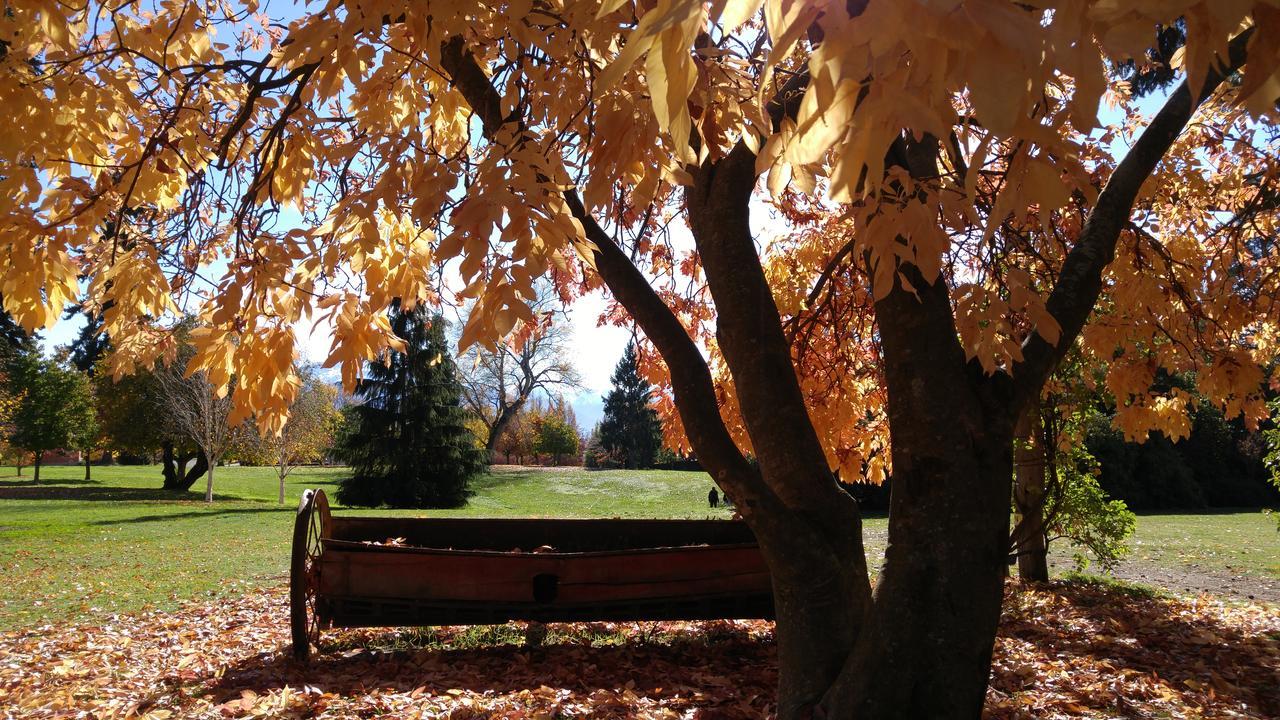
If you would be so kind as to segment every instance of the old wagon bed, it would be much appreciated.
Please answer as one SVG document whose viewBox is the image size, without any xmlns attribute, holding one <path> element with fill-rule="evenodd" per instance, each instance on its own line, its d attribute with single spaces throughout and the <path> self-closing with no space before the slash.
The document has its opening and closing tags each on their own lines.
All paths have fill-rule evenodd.
<svg viewBox="0 0 1280 720">
<path fill-rule="evenodd" d="M 321 628 L 342 627 L 502 623 L 512 620 L 561 621 L 745 618 L 772 617 L 771 580 L 753 535 L 741 521 L 379 518 L 331 516 L 323 491 L 305 492 L 295 526 L 291 587 L 294 652 L 306 660 Z"/>
</svg>

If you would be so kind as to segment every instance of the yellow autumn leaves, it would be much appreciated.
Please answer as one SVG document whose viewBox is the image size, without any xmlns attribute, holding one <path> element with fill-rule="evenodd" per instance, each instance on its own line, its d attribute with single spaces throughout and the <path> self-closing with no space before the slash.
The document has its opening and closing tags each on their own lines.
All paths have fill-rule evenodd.
<svg viewBox="0 0 1280 720">
<path fill-rule="evenodd" d="M 816 196 L 814 216 L 835 215 L 838 232 L 768 246 L 764 253 L 780 308 L 802 316 L 813 279 L 852 238 L 851 260 L 867 263 L 864 287 L 845 281 L 838 291 L 863 313 L 914 265 L 927 281 L 948 276 L 962 345 L 990 373 L 1010 366 L 1029 332 L 1056 342 L 1058 327 L 1043 298 L 1077 227 L 1062 209 L 1091 202 L 1108 165 L 1091 137 L 1106 84 L 1104 61 L 1145 53 L 1155 24 L 1185 18 L 1189 44 L 1177 59 L 1195 83 L 1234 34 L 1254 25 L 1249 63 L 1233 98 L 1254 116 L 1271 112 L 1280 70 L 1280 15 L 1272 3 L 1247 0 L 1010 3 L 1003 0 L 816 2 L 805 0 L 623 0 L 490 3 L 393 0 L 309 3 L 297 19 L 262 18 L 256 5 L 207 1 L 70 5 L 37 0 L 10 0 L 0 26 L 11 42 L 0 64 L 0 103 L 11 110 L 0 143 L 0 288 L 6 308 L 29 328 L 51 324 L 73 298 L 104 314 L 121 372 L 171 351 L 163 329 L 183 312 L 201 315 L 194 365 L 235 393 L 237 412 L 278 429 L 298 384 L 292 368 L 295 334 L 315 322 L 334 328 L 328 363 L 353 385 L 363 364 L 397 343 L 382 314 L 391 300 L 434 301 L 443 288 L 475 304 L 462 340 L 489 344 L 527 321 L 535 281 L 550 274 L 569 298 L 596 285 L 590 246 L 563 193 L 574 188 L 611 235 L 643 238 L 681 209 L 679 189 L 700 166 L 744 144 L 775 203 Z M 848 333 L 829 332 L 820 351 L 863 365 L 816 364 L 804 387 L 811 396 L 848 399 L 840 408 L 814 402 L 814 416 L 829 434 L 833 464 L 850 468 L 883 456 L 872 351 L 847 352 Z M 639 238 L 636 259 L 714 356 L 713 313 L 697 290 L 696 263 L 656 253 Z M 486 128 L 445 69 L 443 45 L 459 37 L 493 87 L 501 128 Z M 942 147 L 927 178 L 886 170 L 885 153 L 908 137 Z M 1118 271 L 1116 303 L 1177 311 L 1150 277 Z M 1015 231 L 1029 246 L 988 267 L 960 252 Z M 1224 300 L 1225 350 L 1237 349 L 1250 309 Z M 1126 316 L 1096 341 L 1147 347 L 1126 339 L 1138 321 Z M 1202 245 L 1182 249 L 1169 238 L 1172 253 L 1194 265 Z M 778 102 L 795 104 L 794 117 L 783 117 Z"/>
</svg>

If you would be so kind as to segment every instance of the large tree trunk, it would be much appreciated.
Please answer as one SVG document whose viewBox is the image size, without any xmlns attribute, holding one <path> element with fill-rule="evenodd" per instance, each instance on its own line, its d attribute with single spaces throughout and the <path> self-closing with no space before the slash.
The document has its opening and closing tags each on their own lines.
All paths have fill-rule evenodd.
<svg viewBox="0 0 1280 720">
<path fill-rule="evenodd" d="M 173 443 L 166 440 L 162 446 L 162 456 L 161 460 L 163 479 L 164 477 L 163 489 L 176 491 L 179 483 L 178 472 L 175 461 L 175 449 Z"/>
<path fill-rule="evenodd" d="M 975 363 L 968 363 L 955 333 L 947 288 L 941 278 L 930 285 L 912 266 L 900 269 L 917 293 L 896 287 L 875 306 L 880 323 L 887 390 L 893 467 L 888 548 L 866 623 L 841 674 L 823 700 L 822 709 L 832 718 L 978 718 L 982 711 L 996 629 L 1000 613 L 1008 535 L 1013 430 L 1010 384 L 1004 375 L 985 377 Z"/>
<path fill-rule="evenodd" d="M 499 413 L 495 421 L 488 429 L 488 436 L 486 440 L 486 457 L 490 457 L 495 450 L 497 442 L 508 425 L 515 415 L 515 410 L 507 408 L 503 408 Z"/>
<path fill-rule="evenodd" d="M 1045 528 L 1046 472 L 1046 451 L 1042 435 L 1042 421 L 1038 406 L 1031 406 L 1019 426 L 1016 471 L 1013 499 L 1018 519 L 1012 537 L 1012 543 L 1017 553 L 1020 580 L 1030 582 L 1048 582 L 1047 546 Z"/>
</svg>

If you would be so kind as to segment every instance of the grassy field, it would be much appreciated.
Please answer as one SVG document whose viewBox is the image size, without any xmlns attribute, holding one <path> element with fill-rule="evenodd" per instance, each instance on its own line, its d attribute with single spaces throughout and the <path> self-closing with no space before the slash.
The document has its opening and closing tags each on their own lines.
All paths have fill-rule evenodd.
<svg viewBox="0 0 1280 720">
<path fill-rule="evenodd" d="M 287 571 L 293 517 L 303 488 L 323 487 L 332 499 L 341 468 L 301 468 L 288 478 L 286 505 L 276 505 L 277 484 L 272 468 L 218 467 L 213 505 L 203 503 L 203 478 L 191 494 L 180 500 L 160 489 L 160 467 L 93 467 L 93 482 L 83 482 L 83 467 L 43 467 L 40 485 L 32 483 L 30 467 L 18 478 L 12 468 L 0 468 L 0 598 L 0 629 L 96 613 L 134 610 L 152 604 L 163 607 L 181 599 L 277 578 Z M 541 470 L 497 470 L 475 483 L 475 495 L 464 509 L 441 511 L 343 510 L 352 513 L 380 515 L 506 517 L 729 517 L 727 509 L 710 510 L 705 500 L 711 480 L 701 473 L 652 471 L 640 472 L 614 471 L 590 472 L 570 468 Z"/>
<path fill-rule="evenodd" d="M 160 471 L 154 467 L 94 467 L 92 482 L 83 482 L 83 467 L 45 467 L 39 486 L 32 482 L 29 468 L 18 478 L 11 467 L 0 470 L 0 629 L 150 607 L 167 607 L 182 599 L 276 583 L 287 570 L 291 524 L 299 495 L 307 486 L 333 490 L 341 468 L 301 468 L 288 480 L 288 503 L 277 506 L 274 472 L 268 468 L 218 468 L 215 503 L 207 506 L 199 493 L 178 499 L 160 490 Z M 475 484 L 475 495 L 465 508 L 447 511 L 342 510 L 350 513 L 423 516 L 526 517 L 728 517 L 728 510 L 710 510 L 705 503 L 710 481 L 703 473 L 655 471 L 585 471 L 571 468 L 538 470 L 498 468 Z M 1210 565 L 1260 577 L 1280 578 L 1280 533 L 1257 511 L 1200 515 L 1148 515 L 1140 517 L 1134 556 L 1161 564 Z M 883 552 L 886 520 L 873 517 L 865 520 L 869 561 L 874 566 Z"/>
<path fill-rule="evenodd" d="M 1165 566 L 1184 565 L 1193 568 L 1215 569 L 1233 573 L 1280 579 L 1280 533 L 1273 522 L 1257 511 L 1227 511 L 1205 511 L 1200 514 L 1139 515 L 1137 530 L 1132 546 L 1131 558 Z"/>
</svg>

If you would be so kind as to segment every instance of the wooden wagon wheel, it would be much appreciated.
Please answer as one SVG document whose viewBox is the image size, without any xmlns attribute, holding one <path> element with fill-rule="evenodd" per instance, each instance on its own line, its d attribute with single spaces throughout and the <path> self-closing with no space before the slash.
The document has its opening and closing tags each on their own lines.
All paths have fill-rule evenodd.
<svg viewBox="0 0 1280 720">
<path fill-rule="evenodd" d="M 329 534 L 330 514 L 325 492 L 317 489 L 304 491 L 295 522 L 292 546 L 290 581 L 290 604 L 293 653 L 296 659 L 305 662 L 309 660 L 312 646 L 318 643 L 320 631 L 326 622 L 321 613 L 318 595 L 318 560 L 323 550 L 321 539 Z"/>
</svg>

